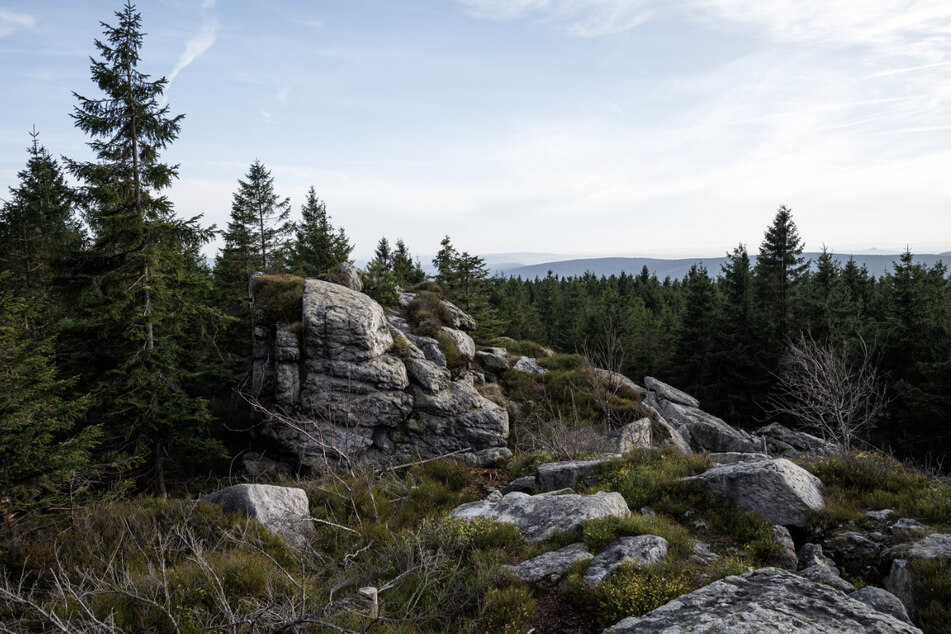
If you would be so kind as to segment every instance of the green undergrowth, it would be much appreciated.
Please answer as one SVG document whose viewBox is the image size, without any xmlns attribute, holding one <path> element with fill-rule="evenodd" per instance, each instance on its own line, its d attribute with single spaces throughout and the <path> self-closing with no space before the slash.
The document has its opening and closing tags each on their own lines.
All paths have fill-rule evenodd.
<svg viewBox="0 0 951 634">
<path fill-rule="evenodd" d="M 290 324 L 301 321 L 302 299 L 305 282 L 304 278 L 292 275 L 274 274 L 264 274 L 257 276 L 254 280 L 254 296 L 253 315 L 254 321 L 258 324 L 266 326 Z"/>
<path fill-rule="evenodd" d="M 489 342 L 489 345 L 506 349 L 510 354 L 518 357 L 525 356 L 540 359 L 548 357 L 552 352 L 537 342 L 526 340 L 517 341 L 509 338 L 497 338 Z"/>
<path fill-rule="evenodd" d="M 441 294 L 437 291 L 431 290 L 423 290 L 415 295 L 406 308 L 406 317 L 416 334 L 433 338 L 437 338 L 442 327 L 453 327 L 451 312 L 443 303 Z"/>
<path fill-rule="evenodd" d="M 497 624 L 530 622 L 534 609 L 526 587 L 499 580 L 499 565 L 523 559 L 526 545 L 516 527 L 487 520 L 465 521 L 450 519 L 447 512 L 460 504 L 484 497 L 476 482 L 488 473 L 453 461 L 436 461 L 393 472 L 364 472 L 282 484 L 300 486 L 307 491 L 315 527 L 303 550 L 291 548 L 256 522 L 237 515 L 224 516 L 219 507 L 192 500 L 169 500 L 145 497 L 129 501 L 80 507 L 54 520 L 46 518 L 32 526 L 5 527 L 0 554 L 4 586 L 12 595 L 0 594 L 0 620 L 14 631 L 43 631 L 54 613 L 73 630 L 85 630 L 93 618 L 106 622 L 113 618 L 117 631 L 156 632 L 252 631 L 236 622 L 257 619 L 256 631 L 302 631 L 365 630 L 372 623 L 355 600 L 358 587 L 379 587 L 381 620 L 372 624 L 375 632 L 510 631 Z"/>
<path fill-rule="evenodd" d="M 904 517 L 910 517 L 944 529 L 951 529 L 951 484 L 915 470 L 881 454 L 863 452 L 800 460 L 799 464 L 822 480 L 827 509 L 818 514 L 816 521 L 832 523 L 863 519 L 861 511 L 891 508 Z"/>
<path fill-rule="evenodd" d="M 772 562 L 777 554 L 777 548 L 770 536 L 771 524 L 756 513 L 737 508 L 728 501 L 712 494 L 698 484 L 681 481 L 685 477 L 701 473 L 711 466 L 709 459 L 699 455 L 684 455 L 672 448 L 660 450 L 636 450 L 623 459 L 604 466 L 602 486 L 622 494 L 630 508 L 635 512 L 645 506 L 696 533 L 727 541 L 742 551 L 751 564 L 766 565 Z"/>
<path fill-rule="evenodd" d="M 500 380 L 508 398 L 521 404 L 518 414 L 513 417 L 510 443 L 517 449 L 532 449 L 531 441 L 560 432 L 563 437 L 572 430 L 588 429 L 599 435 L 610 429 L 617 428 L 648 415 L 647 410 L 640 404 L 638 393 L 624 385 L 610 385 L 591 370 L 582 356 L 556 353 L 537 361 L 548 373 L 534 374 L 513 370 L 506 372 Z M 551 444 L 558 454 L 558 444 L 557 438 Z M 604 453 L 596 448 L 592 448 L 591 453 Z M 579 456 L 560 455 L 559 459 Z"/>
</svg>

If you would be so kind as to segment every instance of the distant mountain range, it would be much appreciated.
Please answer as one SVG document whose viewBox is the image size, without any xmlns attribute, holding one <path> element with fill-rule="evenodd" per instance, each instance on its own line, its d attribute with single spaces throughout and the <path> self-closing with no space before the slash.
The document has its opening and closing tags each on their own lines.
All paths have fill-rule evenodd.
<svg viewBox="0 0 951 634">
<path fill-rule="evenodd" d="M 500 263 L 491 265 L 493 273 L 506 277 L 520 277 L 524 279 L 544 278 L 550 270 L 557 277 L 581 276 L 589 272 L 599 277 L 619 274 L 623 271 L 631 275 L 639 274 L 644 267 L 659 278 L 682 279 L 694 263 L 702 263 L 712 277 L 719 275 L 723 264 L 727 261 L 727 257 L 669 259 L 628 257 L 609 257 L 563 260 L 532 264 Z M 844 266 L 852 257 L 860 268 L 863 264 L 873 276 L 880 277 L 891 271 L 900 254 L 836 254 L 832 256 Z M 940 260 L 951 265 L 951 251 L 938 254 L 914 254 L 914 262 L 930 267 Z M 802 255 L 814 263 L 819 254 L 814 251 Z M 751 254 L 751 260 L 754 265 L 757 257 Z"/>
</svg>

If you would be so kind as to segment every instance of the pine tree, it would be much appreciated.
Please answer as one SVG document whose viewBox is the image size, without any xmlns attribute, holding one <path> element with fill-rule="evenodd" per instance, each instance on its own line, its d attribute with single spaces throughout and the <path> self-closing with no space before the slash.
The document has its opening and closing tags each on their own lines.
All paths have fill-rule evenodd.
<svg viewBox="0 0 951 634">
<path fill-rule="evenodd" d="M 755 269 L 756 293 L 758 308 L 767 319 L 775 354 L 785 346 L 785 342 L 791 330 L 792 312 L 794 296 L 809 265 L 802 256 L 803 244 L 788 208 L 781 205 L 761 244 Z"/>
<path fill-rule="evenodd" d="M 392 254 L 387 238 L 385 237 L 381 237 L 375 249 L 373 260 L 379 263 L 379 265 L 384 270 L 392 272 L 393 269 Z"/>
<path fill-rule="evenodd" d="M 159 105 L 167 80 L 154 80 L 138 69 L 143 38 L 140 15 L 129 1 L 117 15 L 118 26 L 103 24 L 106 41 L 95 41 L 101 59 L 91 61 L 91 77 L 104 96 L 90 99 L 74 93 L 79 102 L 72 115 L 77 127 L 94 139 L 88 143 L 97 155 L 96 162 L 67 161 L 69 169 L 83 184 L 83 203 L 93 235 L 91 249 L 76 256 L 77 316 L 71 334 L 77 357 L 85 356 L 84 368 L 96 398 L 92 413 L 105 425 L 110 445 L 149 463 L 148 476 L 158 491 L 165 491 L 165 463 L 173 453 L 184 459 L 183 449 L 196 449 L 204 454 L 217 445 L 207 440 L 210 417 L 204 400 L 193 393 L 201 359 L 199 328 L 215 316 L 202 304 L 209 286 L 208 276 L 197 265 L 197 250 L 211 238 L 213 231 L 200 228 L 197 217 L 185 221 L 176 217 L 168 199 L 160 193 L 177 177 L 177 167 L 161 163 L 159 155 L 178 135 L 183 115 L 170 116 L 168 106 Z"/>
<path fill-rule="evenodd" d="M 301 209 L 302 219 L 296 226 L 295 239 L 288 267 L 292 273 L 305 277 L 313 277 L 321 273 L 336 270 L 341 263 L 348 261 L 353 248 L 343 229 L 335 230 L 327 213 L 325 202 L 317 197 L 314 187 L 310 187 Z"/>
<path fill-rule="evenodd" d="M 19 186 L 10 190 L 10 197 L 0 210 L 0 270 L 11 271 L 4 284 L 16 289 L 19 296 L 34 297 L 48 287 L 56 262 L 64 252 L 76 251 L 82 248 L 84 241 L 84 232 L 75 212 L 76 195 L 66 182 L 58 163 L 38 141 L 38 133 L 34 130 L 26 168 L 18 173 Z"/>
<path fill-rule="evenodd" d="M 432 261 L 432 263 L 436 270 L 436 280 L 445 294 L 452 294 L 457 284 L 455 276 L 455 264 L 459 255 L 451 243 L 450 237 L 447 234 L 440 243 L 441 247 Z"/>
</svg>

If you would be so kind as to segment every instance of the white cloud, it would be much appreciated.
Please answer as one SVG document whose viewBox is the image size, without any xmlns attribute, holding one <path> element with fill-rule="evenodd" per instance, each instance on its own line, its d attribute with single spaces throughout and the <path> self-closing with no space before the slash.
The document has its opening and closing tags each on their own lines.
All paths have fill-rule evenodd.
<svg viewBox="0 0 951 634">
<path fill-rule="evenodd" d="M 567 34 L 580 37 L 593 37 L 626 31 L 636 27 L 649 19 L 648 0 L 460 0 L 474 17 L 499 21 L 528 20 L 539 23 L 550 23 Z"/>
<path fill-rule="evenodd" d="M 0 38 L 5 37 L 20 29 L 27 28 L 33 28 L 36 24 L 36 19 L 31 15 L 13 12 L 7 9 L 0 8 Z"/>
<path fill-rule="evenodd" d="M 185 50 L 180 57 L 176 65 L 168 77 L 169 84 L 173 81 L 181 71 L 193 62 L 213 45 L 216 39 L 218 25 L 216 21 L 207 17 L 201 29 L 187 44 Z"/>
</svg>

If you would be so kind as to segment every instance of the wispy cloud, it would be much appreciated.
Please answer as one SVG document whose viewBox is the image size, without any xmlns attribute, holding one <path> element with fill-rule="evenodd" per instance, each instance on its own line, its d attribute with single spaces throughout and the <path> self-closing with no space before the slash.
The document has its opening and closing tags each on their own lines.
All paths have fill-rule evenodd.
<svg viewBox="0 0 951 634">
<path fill-rule="evenodd" d="M 206 14 L 200 31 L 188 41 L 185 48 L 176 65 L 167 78 L 170 84 L 176 78 L 178 74 L 193 62 L 213 45 L 216 39 L 218 27 L 218 23 L 214 16 Z M 203 9 L 208 10 L 214 7 L 215 0 L 205 0 L 202 5 Z"/>
<path fill-rule="evenodd" d="M 579 37 L 595 37 L 629 30 L 645 22 L 650 16 L 648 0 L 460 0 L 472 15 L 481 19 L 503 21 L 526 20 L 538 23 L 550 23 L 567 34 Z"/>
<path fill-rule="evenodd" d="M 14 12 L 0 7 L 0 38 L 5 37 L 20 29 L 27 28 L 33 28 L 36 24 L 36 20 L 33 16 L 26 14 Z"/>
</svg>

